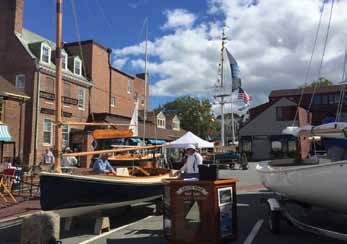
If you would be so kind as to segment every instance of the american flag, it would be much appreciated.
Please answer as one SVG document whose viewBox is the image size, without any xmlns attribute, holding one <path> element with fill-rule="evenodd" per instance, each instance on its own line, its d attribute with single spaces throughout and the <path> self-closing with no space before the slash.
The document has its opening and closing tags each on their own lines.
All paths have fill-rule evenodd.
<svg viewBox="0 0 347 244">
<path fill-rule="evenodd" d="M 239 88 L 238 99 L 242 101 L 246 104 L 250 104 L 250 102 L 252 99 L 252 97 L 245 91 L 241 88 Z"/>
</svg>

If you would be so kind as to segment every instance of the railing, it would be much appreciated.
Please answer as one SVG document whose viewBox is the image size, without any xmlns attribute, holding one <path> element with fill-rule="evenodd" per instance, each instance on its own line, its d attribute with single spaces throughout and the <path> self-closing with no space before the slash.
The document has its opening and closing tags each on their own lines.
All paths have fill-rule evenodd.
<svg viewBox="0 0 347 244">
<path fill-rule="evenodd" d="M 52 93 L 44 91 L 40 91 L 40 97 L 48 100 L 55 100 L 55 96 L 56 97 L 54 93 Z M 62 98 L 62 102 L 66 104 L 77 105 L 78 103 L 78 99 L 76 99 L 69 97 L 63 96 Z"/>
<path fill-rule="evenodd" d="M 63 96 L 62 99 L 63 103 L 67 104 L 76 105 L 78 104 L 78 99 L 70 98 L 72 97 L 67 97 Z"/>
<path fill-rule="evenodd" d="M 40 97 L 43 98 L 50 100 L 55 100 L 55 94 L 48 92 L 44 91 L 40 91 Z"/>
</svg>

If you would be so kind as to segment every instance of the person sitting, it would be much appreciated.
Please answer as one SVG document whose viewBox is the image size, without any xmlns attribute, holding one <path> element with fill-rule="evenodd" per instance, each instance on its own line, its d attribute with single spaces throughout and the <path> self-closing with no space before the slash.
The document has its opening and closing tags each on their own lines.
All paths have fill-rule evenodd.
<svg viewBox="0 0 347 244">
<path fill-rule="evenodd" d="M 95 161 L 93 165 L 93 173 L 100 174 L 104 174 L 111 173 L 115 175 L 116 175 L 116 172 L 112 167 L 107 159 L 108 159 L 109 155 L 107 154 L 101 154 L 100 158 Z"/>
<path fill-rule="evenodd" d="M 194 145 L 190 144 L 185 148 L 186 150 L 186 154 L 187 158 L 185 163 L 180 170 L 182 172 L 181 177 L 185 178 L 198 177 L 199 175 L 199 165 L 202 165 L 203 161 L 202 157 L 197 151 Z"/>
<path fill-rule="evenodd" d="M 72 156 L 66 156 L 68 157 L 63 157 L 62 162 L 62 166 L 65 167 L 76 167 L 78 166 L 78 162 L 76 157 Z M 64 151 L 64 153 L 72 153 L 72 150 L 68 147 L 66 147 Z"/>
<path fill-rule="evenodd" d="M 47 164 L 49 165 L 53 165 L 55 162 L 55 158 L 51 150 L 49 149 L 51 148 L 46 148 L 42 156 L 42 160 L 41 163 L 47 165 Z"/>
</svg>

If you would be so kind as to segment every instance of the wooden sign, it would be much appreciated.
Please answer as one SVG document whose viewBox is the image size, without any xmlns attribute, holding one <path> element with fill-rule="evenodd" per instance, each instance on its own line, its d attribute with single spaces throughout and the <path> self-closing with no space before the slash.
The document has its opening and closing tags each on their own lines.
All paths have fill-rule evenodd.
<svg viewBox="0 0 347 244">
<path fill-rule="evenodd" d="M 94 138 L 95 139 L 104 139 L 119 138 L 128 137 L 132 137 L 133 134 L 131 130 L 125 129 L 126 130 L 122 130 L 116 129 L 118 130 L 112 129 L 101 129 L 97 130 L 94 130 L 92 134 L 92 135 Z"/>
</svg>

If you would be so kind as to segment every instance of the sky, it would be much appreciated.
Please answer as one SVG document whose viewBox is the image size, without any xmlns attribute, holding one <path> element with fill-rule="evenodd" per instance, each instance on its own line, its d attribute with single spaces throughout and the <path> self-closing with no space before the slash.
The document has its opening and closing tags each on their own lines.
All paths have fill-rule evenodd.
<svg viewBox="0 0 347 244">
<path fill-rule="evenodd" d="M 347 0 L 335 0 L 327 44 L 321 71 L 319 69 L 323 54 L 324 41 L 327 31 L 331 1 L 324 0 L 324 6 L 321 0 L 179 0 L 153 0 L 64 0 L 63 38 L 64 42 L 93 39 L 105 46 L 113 49 L 113 66 L 131 74 L 144 72 L 144 43 L 145 38 L 144 23 L 148 18 L 148 71 L 150 75 L 150 109 L 184 95 L 210 99 L 213 104 L 213 89 L 218 77 L 218 66 L 220 59 L 221 37 L 223 26 L 226 26 L 227 41 L 226 46 L 238 62 L 242 79 L 242 88 L 253 97 L 251 108 L 267 101 L 270 90 L 295 88 L 304 83 L 308 65 L 311 55 L 320 14 L 323 10 L 322 21 L 317 41 L 317 47 L 313 55 L 312 67 L 307 80 L 311 81 L 323 76 L 337 83 L 341 81 L 347 36 L 347 14 Z M 24 27 L 51 40 L 55 40 L 55 0 L 25 0 Z M 225 87 L 231 87 L 230 71 L 225 69 Z M 233 100 L 237 101 L 237 94 L 233 94 Z M 213 107 L 218 114 L 218 105 Z M 234 108 L 242 105 L 236 102 Z M 230 103 L 225 110 L 230 110 Z"/>
</svg>

